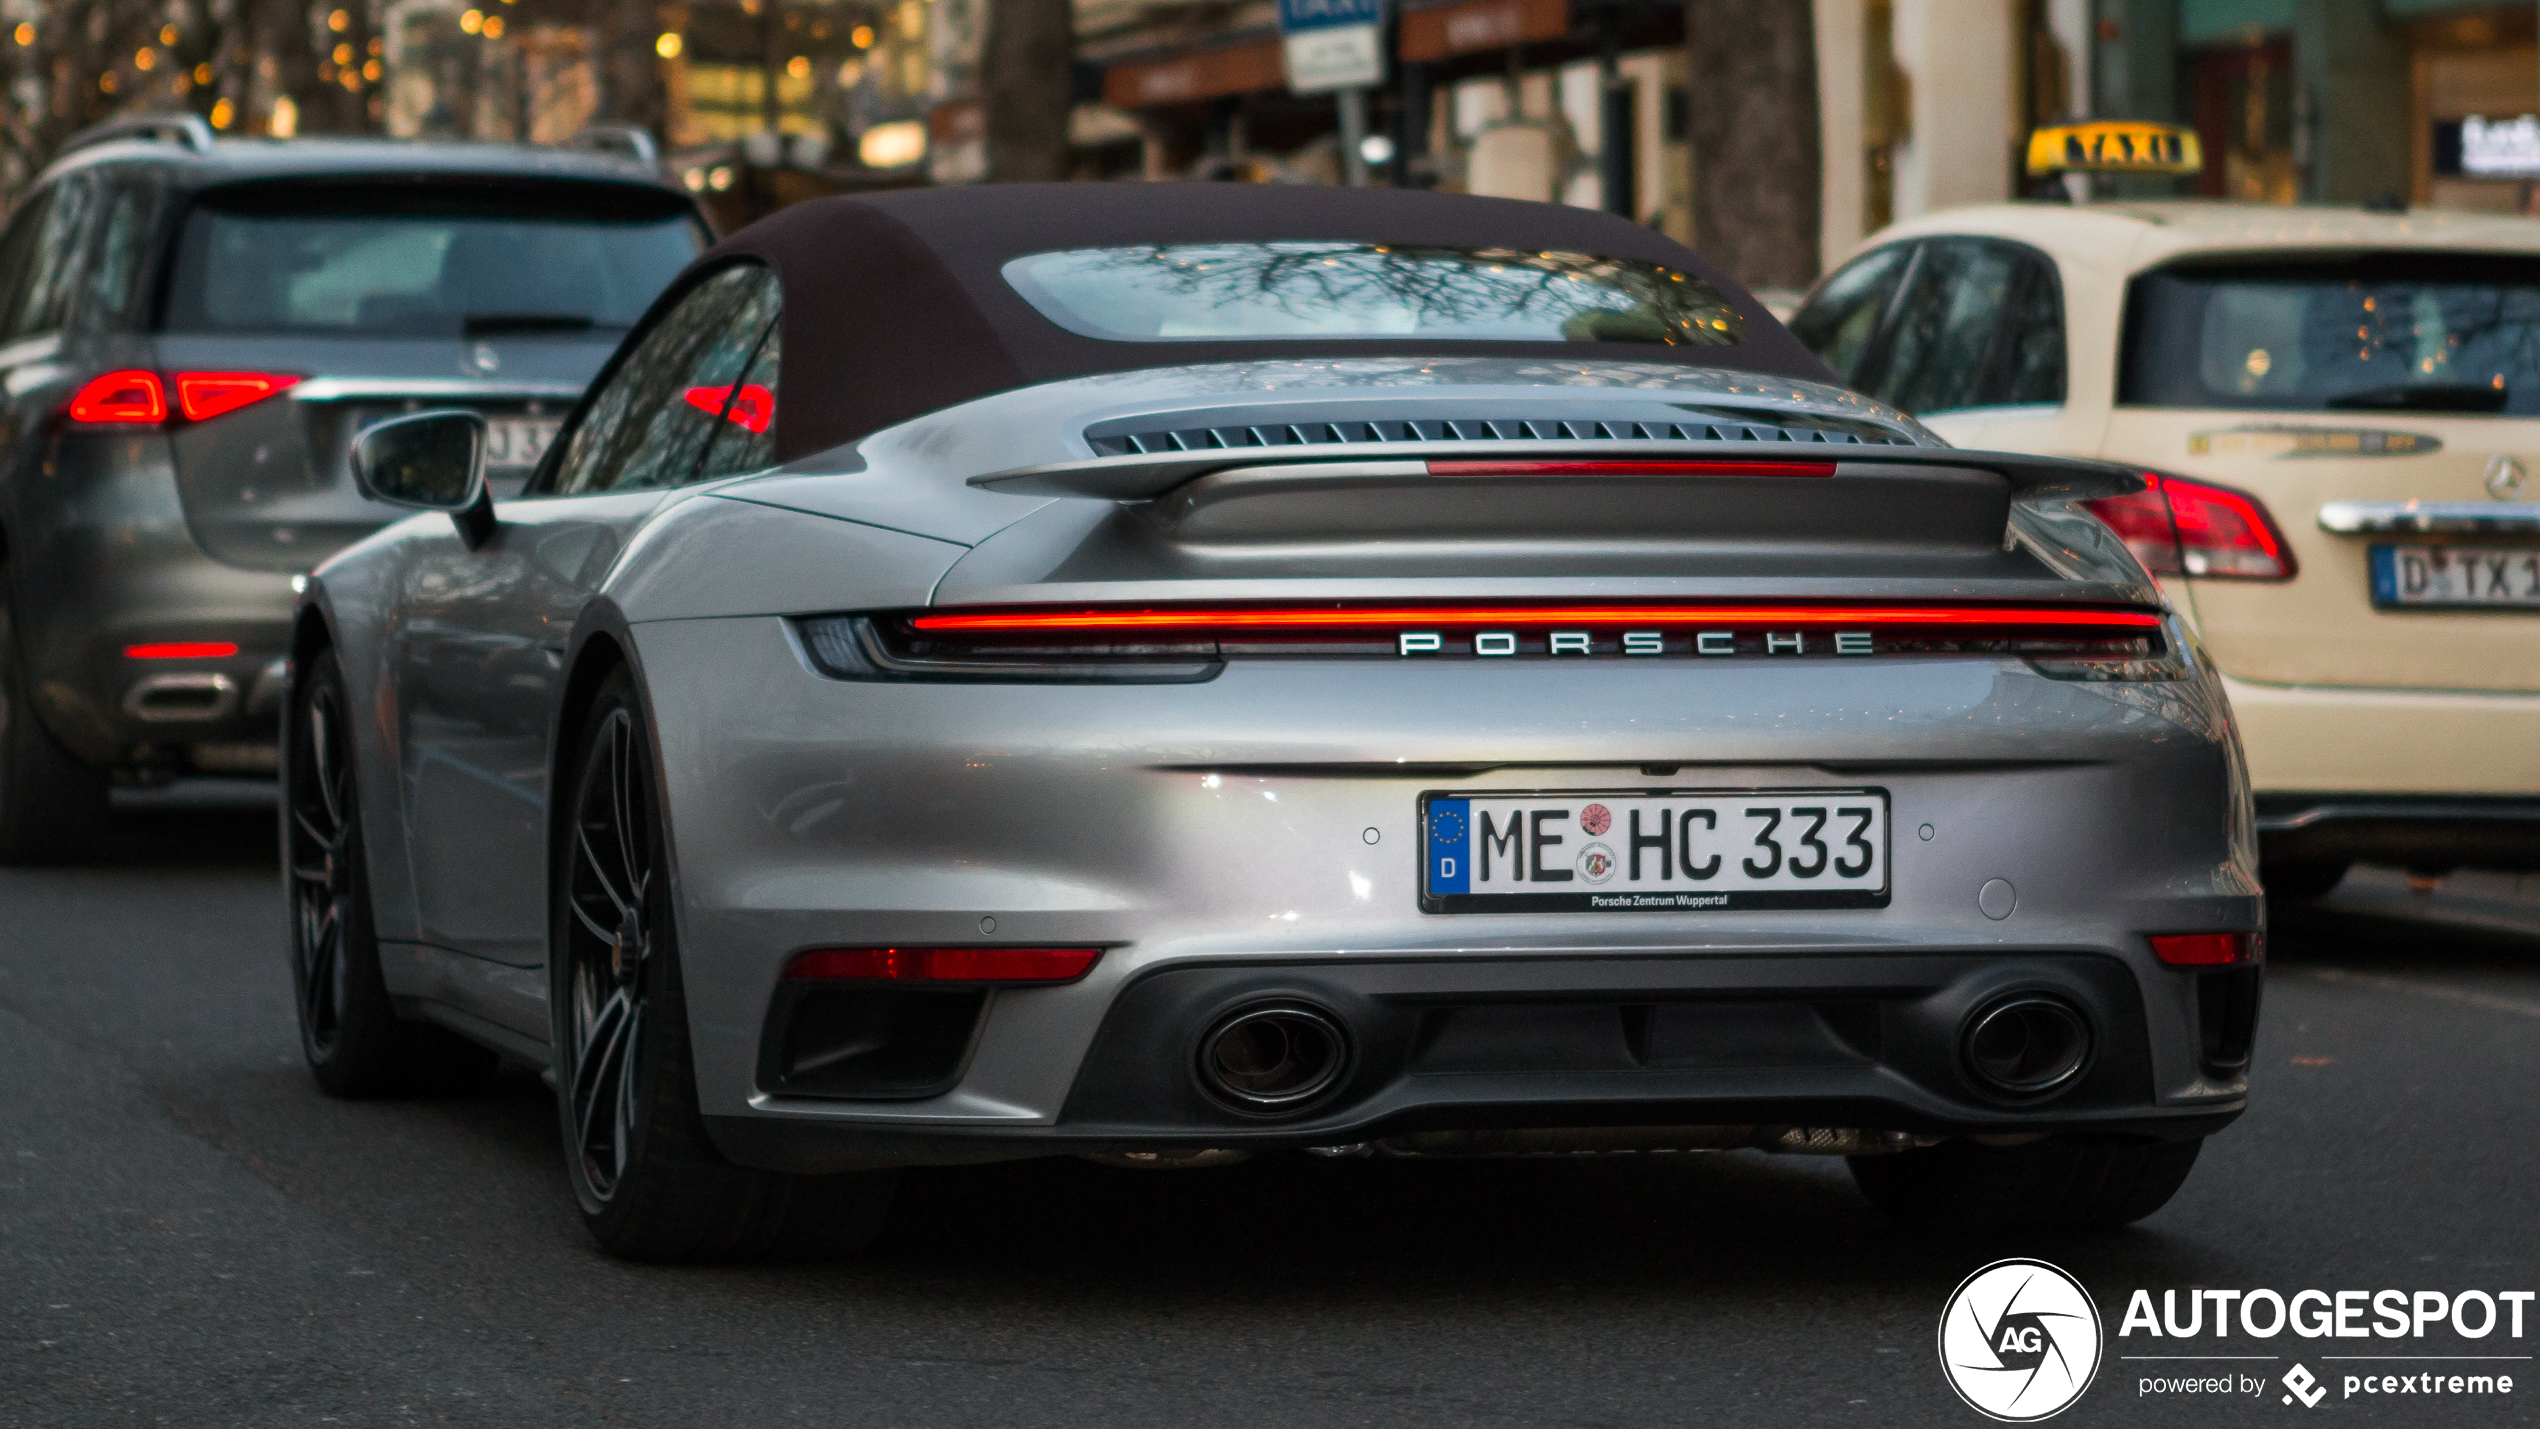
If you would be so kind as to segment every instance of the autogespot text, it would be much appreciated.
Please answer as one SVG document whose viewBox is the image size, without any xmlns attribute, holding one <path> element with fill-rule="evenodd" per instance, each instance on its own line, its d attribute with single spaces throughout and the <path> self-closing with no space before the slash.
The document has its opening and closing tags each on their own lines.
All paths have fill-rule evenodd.
<svg viewBox="0 0 2540 1429">
<path fill-rule="evenodd" d="M 2256 1290 L 2195 1288 L 2184 1290 L 2133 1291 L 2118 1331 L 2121 1357 L 2139 1362 L 2137 1397 L 2274 1397 L 2311 1407 L 2334 1391 L 2340 1398 L 2510 1395 L 2528 1357 L 2516 1343 L 2526 1335 L 2526 1311 L 2540 1291 Z M 2197 1363 L 2208 1360 L 2277 1361 L 2283 1355 L 2232 1353 L 2244 1349 L 2283 1349 L 2287 1346 L 2232 1344 L 2236 1338 L 2267 1342 L 2286 1336 L 2325 1343 L 2304 1352 L 2328 1368 L 2319 1374 L 2298 1363 L 2279 1375 L 2272 1367 Z"/>
</svg>

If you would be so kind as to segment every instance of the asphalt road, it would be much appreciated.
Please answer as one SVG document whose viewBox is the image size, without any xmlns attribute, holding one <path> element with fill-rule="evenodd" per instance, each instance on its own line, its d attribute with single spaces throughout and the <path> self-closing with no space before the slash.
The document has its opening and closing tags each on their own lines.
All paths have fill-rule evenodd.
<svg viewBox="0 0 2540 1429">
<path fill-rule="evenodd" d="M 2279 924 L 2252 1112 L 2211 1145 L 2182 1195 L 2139 1228 L 2111 1235 L 1935 1242 L 1891 1229 L 1854 1196 L 1840 1163 L 1738 1154 L 1577 1162 L 1327 1163 L 1289 1157 L 1210 1171 L 1141 1174 L 1068 1161 L 912 1174 L 884 1250 L 848 1266 L 650 1269 L 602 1258 L 570 1217 L 549 1100 L 533 1078 L 470 1101 L 350 1105 L 323 1099 L 299 1065 L 267 812 L 169 802 L 125 814 L 123 852 L 103 867 L 0 874 L 0 1424 L 870 1425 L 1372 1425 L 1983 1424 L 1943 1383 L 1933 1331 L 1952 1286 L 1998 1256 L 2044 1256 L 2079 1274 L 2108 1320 L 2107 1362 L 2064 1422 L 2208 1423 L 2305 1416 L 2275 1392 L 2180 1402 L 2141 1394 L 2160 1344 L 2114 1332 L 2134 1288 L 2540 1289 L 2540 885 L 2491 880 L 2420 898 L 2394 877 L 2354 880 L 2331 906 Z M 2505 1360 L 2488 1370 L 2532 1370 L 2526 1392 L 2474 1401 L 2333 1397 L 2317 1411 L 2403 1422 L 2517 1423 L 2540 1414 L 2539 1364 Z M 2278 1375 L 2297 1357 L 2388 1352 L 2522 1354 L 2540 1337 L 2540 1314 L 2525 1339 L 2205 1342 L 2197 1349 L 2274 1356 L 2233 1366 Z"/>
</svg>

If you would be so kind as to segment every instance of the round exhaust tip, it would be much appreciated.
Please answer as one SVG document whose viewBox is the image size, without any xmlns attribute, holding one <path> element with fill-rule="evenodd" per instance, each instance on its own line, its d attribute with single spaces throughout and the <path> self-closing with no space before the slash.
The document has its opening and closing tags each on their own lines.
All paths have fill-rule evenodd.
<svg viewBox="0 0 2540 1429">
<path fill-rule="evenodd" d="M 1334 1087 L 1346 1061 L 1347 1041 L 1340 1024 L 1328 1014 L 1312 1007 L 1283 1003 L 1245 1007 L 1215 1024 L 1198 1045 L 1198 1071 L 1202 1082 L 1213 1094 L 1242 1109 L 1261 1113 L 1297 1109 Z"/>
<path fill-rule="evenodd" d="M 1986 1008 L 1969 1021 L 1963 1042 L 1967 1063 L 1975 1078 L 1992 1091 L 2019 1096 L 2034 1096 L 2056 1090 L 2077 1078 L 2089 1056 L 2093 1039 L 2087 1021 L 2077 1009 L 2061 999 L 2039 996 L 2007 998 Z"/>
</svg>

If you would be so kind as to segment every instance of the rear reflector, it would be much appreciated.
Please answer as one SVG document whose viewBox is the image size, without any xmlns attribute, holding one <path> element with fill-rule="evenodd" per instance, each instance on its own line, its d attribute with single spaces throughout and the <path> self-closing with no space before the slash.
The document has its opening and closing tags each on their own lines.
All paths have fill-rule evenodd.
<svg viewBox="0 0 2540 1429">
<path fill-rule="evenodd" d="M 168 406 L 164 387 L 158 374 L 144 370 L 122 370 L 101 375 L 84 384 L 72 398 L 65 412 L 72 422 L 85 425 L 156 425 L 167 420 Z"/>
<path fill-rule="evenodd" d="M 2260 935 L 2239 932 L 2149 936 L 2149 942 L 2157 957 L 2166 965 L 2187 967 L 2210 967 L 2257 961 L 2263 950 L 2263 940 Z"/>
<path fill-rule="evenodd" d="M 178 409 L 188 421 L 204 421 L 243 408 L 284 391 L 301 380 L 298 375 L 256 372 L 179 372 L 173 375 Z"/>
<path fill-rule="evenodd" d="M 1470 477 L 1491 476 L 1601 476 L 1833 477 L 1837 466 L 1830 462 L 1646 461 L 1552 460 L 1548 461 L 1433 460 L 1426 463 L 1429 475 Z"/>
<path fill-rule="evenodd" d="M 2208 578 L 2283 580 L 2297 574 L 2295 558 L 2261 502 L 2252 495 L 2227 487 L 2149 471 L 2142 473 L 2147 488 L 2139 493 L 2087 501 L 2086 505 L 2121 538 L 2151 573 Z"/>
<path fill-rule="evenodd" d="M 235 656 L 240 648 L 233 642 L 163 642 L 129 645 L 124 650 L 125 657 L 136 659 L 215 659 Z"/>
<path fill-rule="evenodd" d="M 1770 626 L 1779 628 L 1868 627 L 1927 630 L 2155 631 L 2163 624 L 2160 613 L 2136 609 L 2034 606 L 1615 605 L 1540 606 L 1154 607 L 1037 608 L 943 612 L 918 615 L 909 622 L 919 632 L 944 635 L 963 632 L 1232 631 L 1571 626 L 1700 627 Z"/>
<path fill-rule="evenodd" d="M 784 969 L 782 981 L 837 980 L 919 982 L 1068 982 L 1083 976 L 1101 956 L 1100 948 L 1001 948 L 935 947 L 931 948 L 843 948 L 815 950 L 798 955 Z"/>
</svg>

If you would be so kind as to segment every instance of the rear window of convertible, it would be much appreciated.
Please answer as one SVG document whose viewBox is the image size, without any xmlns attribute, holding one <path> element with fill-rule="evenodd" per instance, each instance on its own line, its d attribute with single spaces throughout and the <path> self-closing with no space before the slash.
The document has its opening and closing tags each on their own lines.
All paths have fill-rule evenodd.
<svg viewBox="0 0 2540 1429">
<path fill-rule="evenodd" d="M 1611 342 L 1724 347 L 1744 340 L 1744 321 L 1721 293 L 1698 275 L 1645 262 L 1566 252 L 1392 245 L 1342 241 L 1288 241 L 1074 249 L 1024 256 L 1003 265 L 1005 280 L 1051 322 L 1082 336 L 1119 341 L 1220 341 L 1424 337 L 1450 340 Z"/>
</svg>

